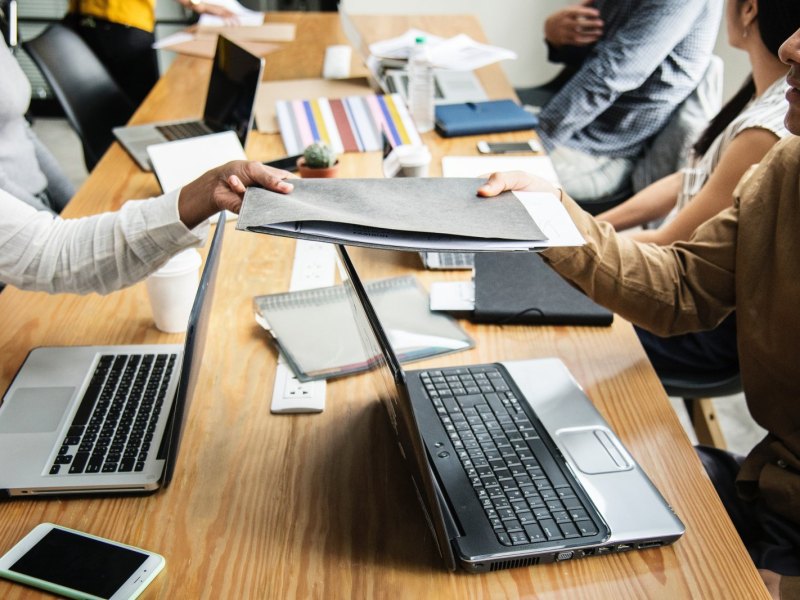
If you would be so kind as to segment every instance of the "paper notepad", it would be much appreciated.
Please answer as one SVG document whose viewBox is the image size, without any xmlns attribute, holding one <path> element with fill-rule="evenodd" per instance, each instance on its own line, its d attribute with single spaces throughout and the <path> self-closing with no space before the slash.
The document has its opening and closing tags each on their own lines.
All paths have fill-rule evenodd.
<svg viewBox="0 0 800 600">
<path fill-rule="evenodd" d="M 352 311 L 348 288 L 340 285 L 329 287 L 254 297 L 255 319 L 271 332 L 274 341 L 299 380 L 306 381 L 333 377 L 366 370 L 374 365 L 375 356 L 366 356 Z M 474 347 L 474 341 L 448 316 L 432 313 L 429 309 L 428 295 L 412 275 L 369 282 L 364 286 L 388 334 L 393 348 L 403 362 L 412 361 Z"/>
<path fill-rule="evenodd" d="M 364 96 L 352 96 L 335 99 L 323 98 L 277 101 L 275 107 L 283 142 L 288 155 L 300 154 L 307 146 L 316 141 L 322 141 L 330 145 L 338 153 L 351 152 L 377 151 L 383 148 L 382 132 L 386 135 L 392 146 L 403 145 L 418 145 L 422 142 L 404 103 L 398 94 L 380 95 L 371 94 Z"/>
</svg>

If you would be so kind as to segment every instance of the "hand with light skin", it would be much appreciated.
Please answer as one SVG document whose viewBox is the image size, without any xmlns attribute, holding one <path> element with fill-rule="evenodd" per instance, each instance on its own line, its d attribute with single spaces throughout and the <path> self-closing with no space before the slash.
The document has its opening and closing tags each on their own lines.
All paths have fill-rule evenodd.
<svg viewBox="0 0 800 600">
<path fill-rule="evenodd" d="M 178 210 L 181 221 L 190 229 L 195 227 L 213 215 L 223 210 L 229 210 L 238 214 L 241 207 L 244 194 L 248 186 L 256 186 L 280 193 L 290 193 L 294 187 L 284 179 L 295 177 L 287 171 L 272 168 L 255 161 L 233 161 L 207 172 L 181 189 L 178 201 Z"/>
<path fill-rule="evenodd" d="M 221 17 L 227 20 L 235 20 L 236 15 L 228 9 L 222 6 L 209 2 L 193 2 L 190 0 L 177 0 L 181 5 L 199 14 L 207 14 Z"/>
<path fill-rule="evenodd" d="M 528 173 L 520 171 L 511 171 L 509 172 L 497 172 L 490 175 L 485 184 L 480 187 L 477 191 L 479 196 L 488 197 L 496 196 L 505 191 L 521 191 L 544 192 L 553 194 L 560 198 L 561 190 L 545 180 L 534 176 Z"/>
<path fill-rule="evenodd" d="M 592 6 L 594 0 L 583 0 L 578 4 L 569 6 L 552 14 L 546 19 L 544 28 L 545 38 L 553 47 L 570 46 L 585 46 L 597 42 L 603 35 L 603 21 L 598 10 Z"/>
</svg>

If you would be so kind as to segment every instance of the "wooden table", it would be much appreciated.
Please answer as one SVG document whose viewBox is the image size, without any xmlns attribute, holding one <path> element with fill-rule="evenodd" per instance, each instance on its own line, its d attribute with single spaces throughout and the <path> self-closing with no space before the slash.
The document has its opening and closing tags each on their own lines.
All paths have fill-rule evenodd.
<svg viewBox="0 0 800 600">
<path fill-rule="evenodd" d="M 560 356 L 687 526 L 686 535 L 671 547 L 477 575 L 444 571 L 381 407 L 362 374 L 329 383 L 326 411 L 317 415 L 275 416 L 269 410 L 277 356 L 251 315 L 252 296 L 288 289 L 294 241 L 235 231 L 229 223 L 202 374 L 188 418 L 175 478 L 169 489 L 144 497 L 81 499 L 17 500 L 0 504 L 0 552 L 4 552 L 35 525 L 46 520 L 163 553 L 168 565 L 143 595 L 147 598 L 486 598 L 490 597 L 673 598 L 768 598 L 766 591 L 712 488 L 630 326 L 617 316 L 611 328 L 484 326 L 461 323 L 477 341 L 476 349 L 420 363 L 439 366 L 547 356 Z M 43 345 L 181 342 L 182 337 L 155 330 L 143 283 L 107 296 L 55 296 L 9 289 L 0 294 L 0 388 L 5 389 L 30 348 Z M 117 208 L 127 199 L 159 193 L 154 175 L 141 172 L 119 146 L 114 144 L 64 213 L 69 218 Z M 267 58 L 267 78 L 319 77 L 324 46 L 345 40 L 333 14 L 278 13 L 268 20 L 298 23 L 297 41 Z M 134 122 L 200 115 L 210 62 L 180 57 L 135 116 Z M 399 34 L 411 25 L 447 36 L 463 31 L 480 40 L 485 39 L 474 17 L 358 18 L 371 40 Z M 462 274 L 422 272 L 415 254 L 358 250 L 352 254 L 364 278 L 414 272 L 425 283 Z M 442 140 L 432 133 L 423 136 L 434 153 L 434 175 L 443 153 L 474 154 L 476 137 Z M 344 155 L 341 176 L 380 176 L 379 153 Z M 285 154 L 278 136 L 254 135 L 246 150 L 253 159 L 265 160 Z M 493 97 L 513 94 L 499 67 L 482 68 L 478 75 Z M 0 581 L 0 598 L 39 598 L 38 592 Z M 529 133 L 488 136 L 494 139 L 524 139 Z"/>
</svg>

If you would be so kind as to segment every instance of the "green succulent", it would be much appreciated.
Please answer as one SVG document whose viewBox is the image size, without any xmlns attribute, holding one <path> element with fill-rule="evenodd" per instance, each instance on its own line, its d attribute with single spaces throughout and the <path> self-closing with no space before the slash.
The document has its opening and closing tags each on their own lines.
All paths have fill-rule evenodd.
<svg viewBox="0 0 800 600">
<path fill-rule="evenodd" d="M 328 144 L 321 142 L 314 142 L 305 148 L 304 155 L 306 166 L 313 168 L 326 168 L 334 166 L 337 160 L 337 154 Z"/>
</svg>

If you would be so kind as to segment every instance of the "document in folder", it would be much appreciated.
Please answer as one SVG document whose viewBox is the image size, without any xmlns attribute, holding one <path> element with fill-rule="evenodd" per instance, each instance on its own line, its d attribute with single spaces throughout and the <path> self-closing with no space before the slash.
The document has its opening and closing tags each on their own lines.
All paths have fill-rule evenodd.
<svg viewBox="0 0 800 600">
<path fill-rule="evenodd" d="M 558 199 L 551 194 L 507 192 L 493 198 L 477 197 L 477 190 L 485 181 L 478 178 L 394 178 L 390 179 L 314 179 L 293 181 L 295 189 L 289 196 L 258 188 L 248 188 L 236 227 L 241 230 L 333 243 L 413 251 L 501 251 L 542 249 L 547 247 L 583 245 L 584 241 Z"/>
</svg>

